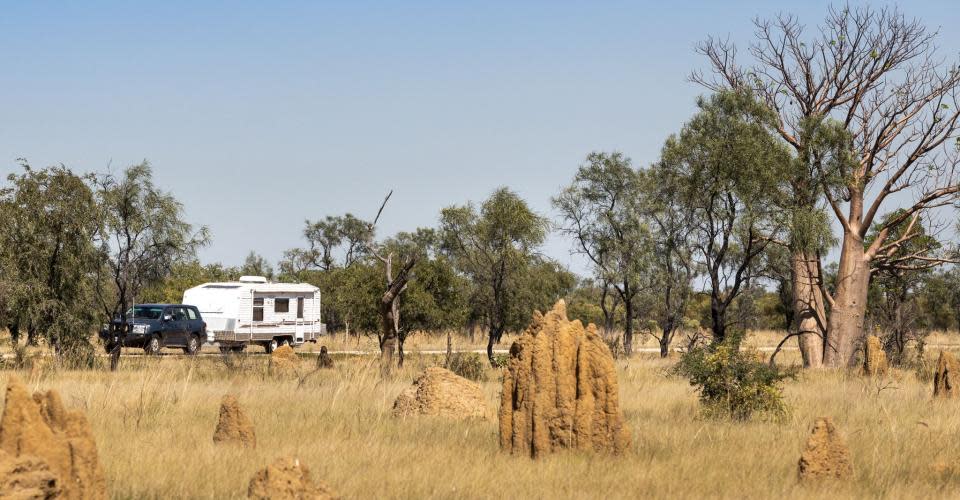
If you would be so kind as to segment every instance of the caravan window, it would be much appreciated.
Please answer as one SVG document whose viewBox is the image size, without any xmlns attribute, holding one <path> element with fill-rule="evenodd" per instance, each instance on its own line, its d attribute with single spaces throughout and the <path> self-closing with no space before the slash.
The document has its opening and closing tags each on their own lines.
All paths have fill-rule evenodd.
<svg viewBox="0 0 960 500">
<path fill-rule="evenodd" d="M 297 318 L 301 320 L 304 316 L 304 297 L 298 297 L 297 300 Z"/>
<path fill-rule="evenodd" d="M 289 312 L 289 299 L 285 298 L 277 298 L 274 302 L 274 311 L 277 313 L 284 313 Z"/>
<path fill-rule="evenodd" d="M 253 321 L 263 321 L 264 298 L 254 298 L 253 303 Z"/>
</svg>

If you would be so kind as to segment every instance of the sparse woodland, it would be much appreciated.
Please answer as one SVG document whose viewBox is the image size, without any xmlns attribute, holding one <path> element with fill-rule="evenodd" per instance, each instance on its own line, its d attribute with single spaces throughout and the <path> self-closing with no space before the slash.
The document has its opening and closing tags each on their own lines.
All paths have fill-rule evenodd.
<svg viewBox="0 0 960 500">
<path fill-rule="evenodd" d="M 960 63 L 956 47 L 939 47 L 937 31 L 893 7 L 836 5 L 815 26 L 788 15 L 756 20 L 752 41 L 743 47 L 704 33 L 702 67 L 691 68 L 690 81 L 704 90 L 691 117 L 667 137 L 657 158 L 631 158 L 619 151 L 588 151 L 541 214 L 507 184 L 479 200 L 449 200 L 432 225 L 381 235 L 377 223 L 392 201 L 366 200 L 348 213 L 318 213 L 303 223 L 301 244 L 270 263 L 254 246 L 241 266 L 199 261 L 196 251 L 217 242 L 214 234 L 184 218 L 183 200 L 155 183 L 149 162 L 108 173 L 31 165 L 26 161 L 0 185 L 0 342 L 4 382 L 15 373 L 33 390 L 56 388 L 69 406 L 84 410 L 98 444 L 108 490 L 113 498 L 242 497 L 250 475 L 277 456 L 300 456 L 323 481 L 346 498 L 608 498 L 612 497 L 851 498 L 951 496 L 960 480 L 960 418 L 952 395 L 933 398 L 934 377 L 943 387 L 949 358 L 937 354 L 960 346 L 960 225 Z M 133 303 L 181 302 L 184 290 L 205 282 L 237 280 L 242 275 L 262 275 L 274 281 L 312 283 L 323 292 L 322 315 L 328 329 L 322 367 L 311 357 L 321 346 L 304 346 L 283 380 L 262 355 L 126 356 L 119 346 L 106 353 L 95 339 L 100 324 L 125 315 Z M 617 389 L 624 427 L 633 430 L 628 450 L 617 456 L 568 453 L 536 459 L 504 456 L 494 437 L 504 366 L 526 355 L 517 339 L 562 299 L 569 319 L 595 325 L 601 343 L 579 326 L 569 328 L 592 345 L 607 387 Z M 491 408 L 487 417 L 450 423 L 436 417 L 391 417 L 391 404 L 418 374 L 437 365 L 472 380 Z M 830 416 L 850 446 L 843 481 L 825 485 L 798 481 L 797 458 L 816 418 Z M 229 392 L 257 430 L 257 449 L 223 448 L 211 440 L 217 404 Z M 578 275 L 543 253 L 549 235 L 560 234 L 588 265 L 588 275 Z M 135 461 L 146 453 L 156 462 L 147 475 Z"/>
</svg>

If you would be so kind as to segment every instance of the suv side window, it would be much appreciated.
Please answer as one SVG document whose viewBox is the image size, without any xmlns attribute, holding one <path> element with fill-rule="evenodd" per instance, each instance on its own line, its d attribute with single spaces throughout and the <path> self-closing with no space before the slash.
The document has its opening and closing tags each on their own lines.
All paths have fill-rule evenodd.
<svg viewBox="0 0 960 500">
<path fill-rule="evenodd" d="M 186 308 L 187 315 L 190 320 L 196 320 L 198 319 L 198 315 L 196 311 L 192 308 Z"/>
<path fill-rule="evenodd" d="M 184 310 L 184 308 L 180 307 L 175 307 L 177 308 L 173 308 L 173 312 L 174 320 L 178 321 L 182 321 L 187 319 L 187 316 Z"/>
</svg>

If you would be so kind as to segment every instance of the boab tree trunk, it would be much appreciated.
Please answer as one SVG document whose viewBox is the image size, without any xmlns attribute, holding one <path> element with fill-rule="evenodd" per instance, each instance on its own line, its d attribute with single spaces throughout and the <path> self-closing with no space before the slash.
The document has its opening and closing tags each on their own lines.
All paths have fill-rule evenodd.
<svg viewBox="0 0 960 500">
<path fill-rule="evenodd" d="M 798 337 L 799 348 L 802 356 L 804 368 L 814 368 L 822 366 L 823 358 L 826 319 L 818 255 L 796 250 L 791 256 L 791 264 L 793 304 L 793 323 L 792 328 Z"/>
<path fill-rule="evenodd" d="M 844 234 L 837 278 L 837 284 L 829 319 L 830 330 L 824 349 L 824 364 L 835 367 L 842 366 L 851 366 L 854 361 L 854 346 L 863 333 L 870 273 L 870 260 L 865 251 L 862 237 L 856 232 Z"/>
</svg>

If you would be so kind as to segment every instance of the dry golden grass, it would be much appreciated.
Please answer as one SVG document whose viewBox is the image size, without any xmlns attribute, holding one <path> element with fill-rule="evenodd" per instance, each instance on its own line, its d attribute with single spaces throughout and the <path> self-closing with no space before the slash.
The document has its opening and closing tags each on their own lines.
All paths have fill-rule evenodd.
<svg viewBox="0 0 960 500">
<path fill-rule="evenodd" d="M 422 369 L 438 360 L 413 354 L 395 379 L 381 383 L 374 357 L 338 359 L 337 368 L 313 374 L 298 388 L 298 380 L 266 377 L 267 356 L 243 356 L 229 369 L 220 357 L 124 357 L 121 372 L 35 370 L 18 373 L 34 390 L 57 388 L 68 405 L 85 408 L 95 433 L 113 498 L 242 498 L 253 471 L 281 456 L 296 455 L 310 466 L 315 477 L 326 481 L 347 498 L 780 498 L 878 498 L 910 498 L 954 495 L 960 482 L 932 472 L 932 463 L 960 459 L 960 401 L 932 401 L 931 383 L 918 381 L 912 373 L 895 371 L 883 382 L 835 372 L 811 372 L 786 385 L 786 397 L 793 411 L 785 421 L 741 423 L 702 419 L 695 394 L 685 381 L 666 374 L 670 362 L 646 356 L 619 362 L 621 403 L 635 439 L 627 455 L 612 457 L 565 453 L 539 460 L 507 456 L 498 451 L 495 409 L 499 400 L 499 374 L 491 370 L 483 386 L 491 408 L 489 421 L 452 422 L 433 418 L 394 419 L 389 414 L 394 399 Z M 856 472 L 851 483 L 809 487 L 797 483 L 797 460 L 814 418 L 831 415 L 851 445 Z M 257 429 L 257 449 L 213 445 L 219 400 L 226 393 L 235 393 Z M 312 369 L 312 359 L 306 359 L 303 370 Z M 2 372 L 0 382 L 4 383 L 11 372 Z"/>
</svg>

